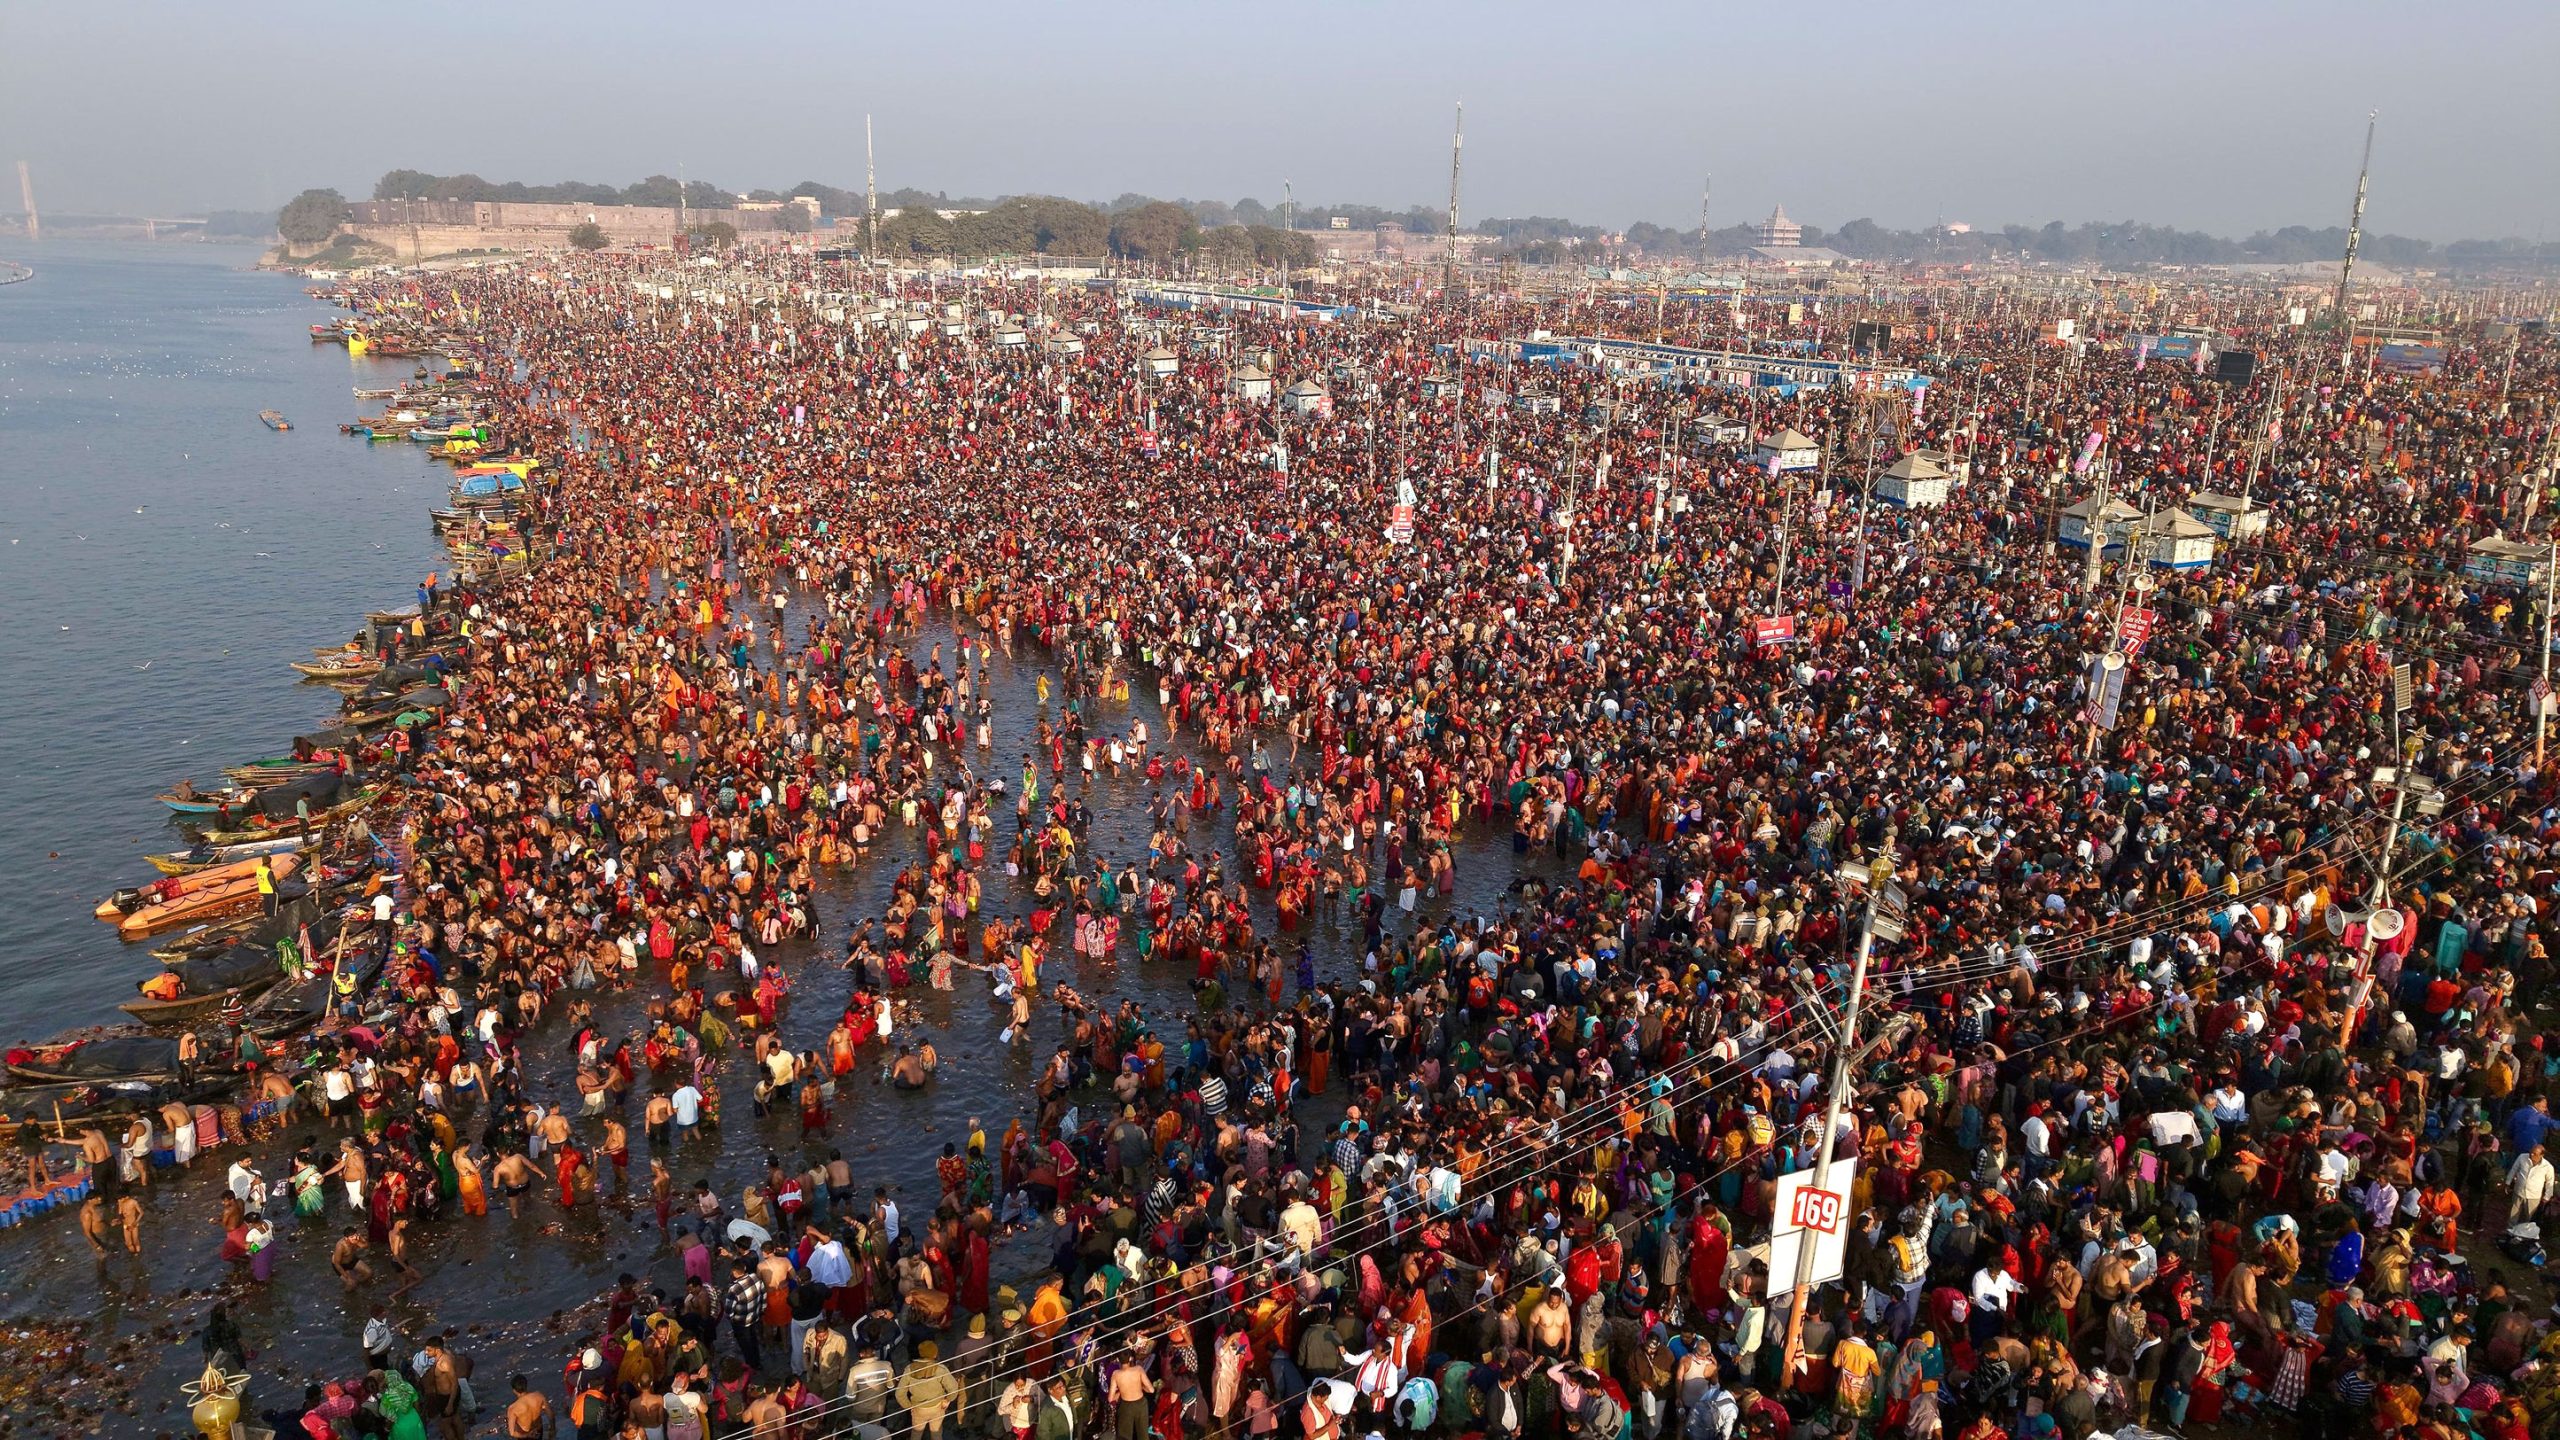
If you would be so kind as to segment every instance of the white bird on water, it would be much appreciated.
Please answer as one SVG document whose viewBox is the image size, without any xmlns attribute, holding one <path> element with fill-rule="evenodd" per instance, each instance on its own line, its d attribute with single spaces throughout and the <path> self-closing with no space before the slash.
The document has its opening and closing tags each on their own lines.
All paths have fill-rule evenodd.
<svg viewBox="0 0 2560 1440">
<path fill-rule="evenodd" d="M 133 667 L 138 671 L 143 671 L 148 669 L 153 662 L 146 661 L 140 665 Z"/>
</svg>

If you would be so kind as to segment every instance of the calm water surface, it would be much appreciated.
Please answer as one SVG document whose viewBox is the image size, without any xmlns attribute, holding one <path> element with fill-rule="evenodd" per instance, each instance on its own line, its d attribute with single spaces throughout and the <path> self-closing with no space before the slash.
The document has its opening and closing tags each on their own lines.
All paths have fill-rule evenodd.
<svg viewBox="0 0 2560 1440">
<path fill-rule="evenodd" d="M 424 515 L 446 482 L 420 446 L 370 446 L 335 432 L 358 413 L 350 388 L 394 385 L 417 362 L 364 360 L 307 340 L 307 326 L 335 312 L 304 294 L 302 279 L 250 270 L 257 252 L 230 246 L 50 244 L 12 253 L 37 267 L 34 280 L 0 288 L 0 1043 L 123 1018 L 114 1008 L 157 965 L 90 914 L 100 896 L 154 875 L 140 855 L 185 843 L 153 796 L 182 777 L 217 783 L 222 766 L 277 752 L 336 708 L 335 691 L 301 684 L 286 664 L 349 635 L 366 610 L 405 603 L 441 555 Z M 297 428 L 271 433 L 257 416 L 281 410 Z"/>
</svg>

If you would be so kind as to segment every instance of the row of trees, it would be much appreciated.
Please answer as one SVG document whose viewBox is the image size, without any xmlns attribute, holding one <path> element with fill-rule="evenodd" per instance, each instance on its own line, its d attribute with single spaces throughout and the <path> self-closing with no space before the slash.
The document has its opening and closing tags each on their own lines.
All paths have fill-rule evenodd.
<svg viewBox="0 0 2560 1440">
<path fill-rule="evenodd" d="M 1031 253 L 1081 257 L 1111 256 L 1146 262 L 1165 262 L 1190 254 L 1229 264 L 1312 264 L 1315 250 L 1311 237 L 1266 226 L 1233 225 L 1204 231 L 1191 211 L 1171 202 L 1149 201 L 1114 212 L 1059 197 L 1009 197 L 979 212 L 944 218 L 936 209 L 916 204 L 882 221 L 879 241 L 884 254 L 967 257 Z"/>
<path fill-rule="evenodd" d="M 736 204 L 737 195 L 702 181 L 680 183 L 676 178 L 658 174 L 624 187 L 570 180 L 548 185 L 530 185 L 523 182 L 493 182 L 471 173 L 443 176 L 411 169 L 394 169 L 377 180 L 371 198 L 378 200 L 416 200 L 645 206 L 723 208 Z"/>
<path fill-rule="evenodd" d="M 1031 252 L 1162 260 L 1185 252 L 1264 263 L 1312 261 L 1313 241 L 1281 231 L 1282 209 L 1256 199 L 1167 201 L 1129 191 L 1102 205 L 1045 196 L 1016 196 L 993 201 L 905 187 L 881 194 L 883 248 L 899 253 L 966 256 Z M 2343 228 L 2292 226 L 2237 239 L 2128 221 L 2024 226 L 1951 234 L 1939 228 L 1897 231 L 1862 216 L 1829 232 L 1808 224 L 1802 239 L 1861 259 L 1966 261 L 2001 257 L 2103 265 L 2281 263 L 2335 259 L 2344 249 Z M 708 183 L 654 175 L 627 187 L 571 180 L 543 186 L 395 168 L 375 183 L 373 197 L 669 206 L 726 208 L 739 196 Z M 2560 243 L 2466 240 L 2443 246 L 2411 237 L 2380 234 L 2365 236 L 2360 253 L 2385 266 L 2560 262 Z M 1537 263 L 1588 256 L 1607 231 L 1557 216 L 1487 218 L 1470 228 L 1501 241 L 1505 254 Z M 1701 233 L 1640 221 L 1625 230 L 1626 243 L 1650 255 L 1736 256 L 1757 243 L 1756 226 L 1745 223 Z M 1297 224 L 1314 229 L 1337 217 L 1356 230 L 1394 223 L 1416 233 L 1439 233 L 1447 215 L 1429 208 L 1307 204 L 1297 208 Z M 864 215 L 865 194 L 806 179 L 786 191 L 754 190 L 745 198 L 772 202 L 810 195 L 831 218 Z M 337 200 L 335 191 L 307 191 L 285 209 L 299 214 L 306 233 Z M 787 228 L 802 229 L 795 212 L 784 213 Z M 970 212 L 944 221 L 939 211 Z"/>
</svg>

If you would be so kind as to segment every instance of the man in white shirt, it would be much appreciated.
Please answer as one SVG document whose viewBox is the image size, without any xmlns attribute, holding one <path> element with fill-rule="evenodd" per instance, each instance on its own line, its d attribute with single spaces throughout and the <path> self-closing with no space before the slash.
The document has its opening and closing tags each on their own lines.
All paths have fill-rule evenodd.
<svg viewBox="0 0 2560 1440">
<path fill-rule="evenodd" d="M 1999 1328 L 2004 1331 L 2007 1327 L 2006 1317 L 2012 1297 L 2023 1293 L 2024 1286 L 1996 1263 L 1978 1269 L 1973 1276 L 1970 1289 L 1972 1303 L 1977 1310 L 1986 1311 L 2001 1317 Z"/>
<path fill-rule="evenodd" d="M 2511 1166 L 2508 1178 L 2510 1223 L 2533 1218 L 2554 1193 L 2556 1181 L 2560 1181 L 2547 1155 L 2547 1145 L 2537 1144 L 2532 1150 L 2518 1157 Z"/>
<path fill-rule="evenodd" d="M 2246 1095 L 2234 1081 L 2228 1079 L 2208 1094 L 2207 1101 L 2211 1114 L 2219 1126 L 2226 1126 L 2244 1123 L 2248 1116 Z"/>
<path fill-rule="evenodd" d="M 703 1100 L 702 1092 L 688 1081 L 670 1097 L 676 1139 L 680 1143 L 693 1137 L 700 1120 Z"/>
<path fill-rule="evenodd" d="M 2038 1101 L 2020 1125 L 2026 1176 L 2030 1179 L 2039 1178 L 2045 1173 L 2051 1154 L 2051 1126 L 2045 1118 L 2043 1102 Z"/>
</svg>

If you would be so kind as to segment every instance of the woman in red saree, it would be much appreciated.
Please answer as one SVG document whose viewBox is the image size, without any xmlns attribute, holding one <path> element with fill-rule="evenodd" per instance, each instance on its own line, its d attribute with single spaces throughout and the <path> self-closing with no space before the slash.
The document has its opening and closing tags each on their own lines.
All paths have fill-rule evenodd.
<svg viewBox="0 0 2560 1440">
<path fill-rule="evenodd" d="M 2188 1424 L 2210 1424 L 2218 1420 L 2226 1398 L 2225 1380 L 2237 1365 L 2237 1353 L 2228 1322 L 2216 1321 L 2211 1325 L 2198 1377 L 2191 1388 L 2186 1417 Z"/>
<path fill-rule="evenodd" d="M 1692 1305 L 1701 1313 L 1719 1310 L 1726 1304 L 1722 1280 L 1729 1254 L 1730 1240 L 1713 1206 L 1705 1206 L 1692 1218 L 1689 1238 L 1688 1281 Z"/>
</svg>

